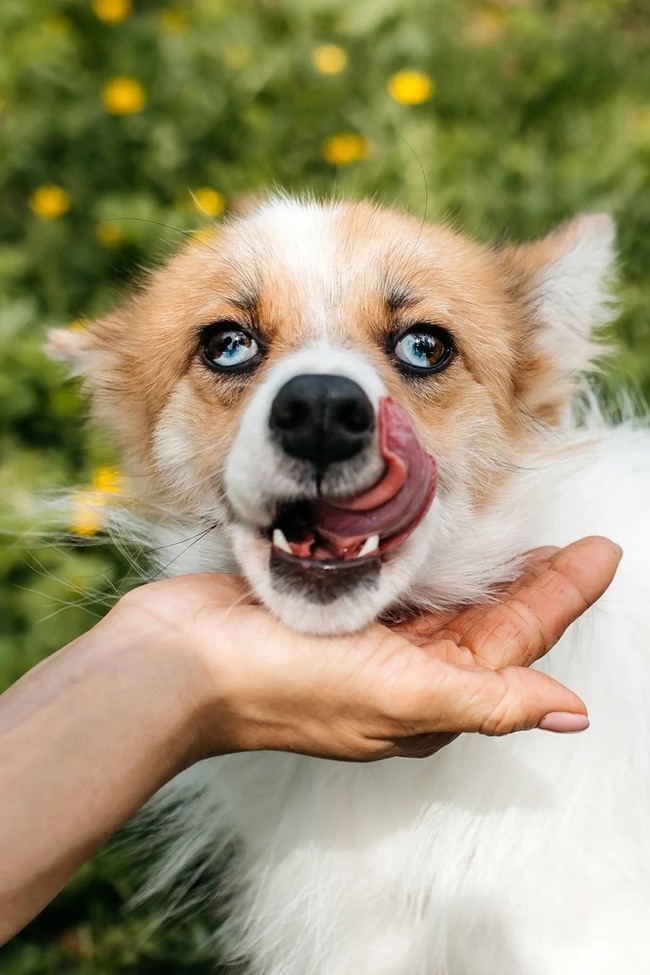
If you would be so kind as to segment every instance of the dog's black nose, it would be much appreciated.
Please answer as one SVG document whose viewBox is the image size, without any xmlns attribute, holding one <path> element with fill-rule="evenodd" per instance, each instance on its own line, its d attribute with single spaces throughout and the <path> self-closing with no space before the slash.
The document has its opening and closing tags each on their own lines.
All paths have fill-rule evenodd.
<svg viewBox="0 0 650 975">
<path fill-rule="evenodd" d="M 294 377 L 281 388 L 273 402 L 270 415 L 270 427 L 276 439 L 286 453 L 295 458 L 310 461 L 321 471 L 333 462 L 346 460 L 354 456 L 370 443 L 374 426 L 374 410 L 366 394 L 356 382 L 344 377 L 324 374 L 305 374 Z"/>
</svg>

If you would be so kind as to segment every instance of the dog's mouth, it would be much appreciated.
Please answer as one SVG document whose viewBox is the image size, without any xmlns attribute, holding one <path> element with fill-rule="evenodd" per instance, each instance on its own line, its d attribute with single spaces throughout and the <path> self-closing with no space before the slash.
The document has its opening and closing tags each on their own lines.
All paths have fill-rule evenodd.
<svg viewBox="0 0 650 975">
<path fill-rule="evenodd" d="M 265 533 L 271 544 L 270 565 L 273 582 L 280 588 L 307 582 L 311 597 L 328 603 L 348 587 L 377 576 L 384 556 L 408 538 L 425 516 L 433 500 L 436 488 L 436 466 L 434 458 L 425 452 L 407 413 L 386 396 L 379 402 L 379 444 L 385 467 L 380 480 L 359 495 L 341 500 L 323 499 L 294 501 L 278 506 L 276 517 Z"/>
</svg>

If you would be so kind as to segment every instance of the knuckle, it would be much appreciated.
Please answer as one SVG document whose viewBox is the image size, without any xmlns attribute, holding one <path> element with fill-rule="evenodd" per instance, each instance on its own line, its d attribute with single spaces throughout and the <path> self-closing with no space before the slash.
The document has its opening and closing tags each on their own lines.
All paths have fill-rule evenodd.
<svg viewBox="0 0 650 975">
<path fill-rule="evenodd" d="M 521 725 L 519 711 L 516 697 L 509 683 L 501 673 L 495 671 L 491 691 L 491 699 L 489 709 L 479 728 L 479 733 L 485 735 L 493 737 L 505 735 L 519 729 Z"/>
</svg>

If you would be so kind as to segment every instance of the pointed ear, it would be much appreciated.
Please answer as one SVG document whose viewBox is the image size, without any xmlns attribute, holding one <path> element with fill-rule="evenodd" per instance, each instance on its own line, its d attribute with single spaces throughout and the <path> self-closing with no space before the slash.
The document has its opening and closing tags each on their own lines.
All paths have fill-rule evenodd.
<svg viewBox="0 0 650 975">
<path fill-rule="evenodd" d="M 605 214 L 582 214 L 539 240 L 519 246 L 502 248 L 501 254 L 506 260 L 514 291 L 529 311 L 522 346 L 520 387 L 528 407 L 543 415 L 564 406 L 576 387 L 576 376 L 588 370 L 606 349 L 596 332 L 614 317 L 616 306 L 610 290 L 615 256 L 615 230 L 612 218 Z"/>
<path fill-rule="evenodd" d="M 91 415 L 97 423 L 116 438 L 117 442 L 129 456 L 133 465 L 138 462 L 146 436 L 145 408 L 138 409 L 140 389 L 137 370 L 133 369 L 134 355 L 128 341 L 130 333 L 128 319 L 117 312 L 97 321 L 90 323 L 87 328 L 55 328 L 48 332 L 45 351 L 50 357 L 67 365 L 71 375 L 82 378 L 84 391 L 90 394 Z"/>
<path fill-rule="evenodd" d="M 49 357 L 67 365 L 71 376 L 81 377 L 87 390 L 97 392 L 106 386 L 114 384 L 116 371 L 119 367 L 120 353 L 123 343 L 122 335 L 111 327 L 117 320 L 117 316 L 111 316 L 100 321 L 91 323 L 87 327 L 54 328 L 48 331 L 44 350 Z"/>
<path fill-rule="evenodd" d="M 611 217 L 606 214 L 582 214 L 542 239 L 510 250 L 510 257 L 514 265 L 528 282 L 530 298 L 534 312 L 540 323 L 552 327 L 569 327 L 587 332 L 609 320 L 611 299 L 608 287 L 615 255 L 615 228 Z"/>
<path fill-rule="evenodd" d="M 86 376 L 89 371 L 89 360 L 93 355 L 95 347 L 91 333 L 81 327 L 70 327 L 68 328 L 55 328 L 48 331 L 44 350 L 49 357 L 67 365 L 72 376 Z"/>
</svg>

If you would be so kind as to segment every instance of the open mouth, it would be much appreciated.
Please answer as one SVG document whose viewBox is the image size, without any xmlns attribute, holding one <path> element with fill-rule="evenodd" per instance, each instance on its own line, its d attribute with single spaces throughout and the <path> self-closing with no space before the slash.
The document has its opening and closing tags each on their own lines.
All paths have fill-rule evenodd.
<svg viewBox="0 0 650 975">
<path fill-rule="evenodd" d="M 425 516 L 433 500 L 436 488 L 436 466 L 434 458 L 423 450 L 408 414 L 388 397 L 383 397 L 379 406 L 379 445 L 385 466 L 381 477 L 377 483 L 357 496 L 341 500 L 323 499 L 296 501 L 279 506 L 274 522 L 265 532 L 271 544 L 270 565 L 274 586 L 286 591 L 299 585 L 308 597 L 319 602 L 330 602 L 362 581 L 367 585 L 377 580 L 384 556 L 407 539 Z"/>
</svg>

